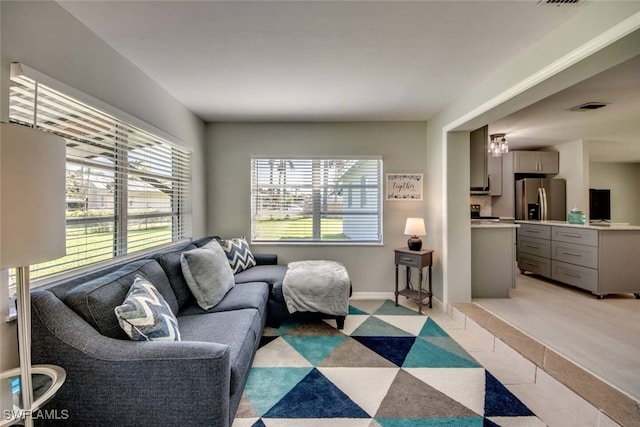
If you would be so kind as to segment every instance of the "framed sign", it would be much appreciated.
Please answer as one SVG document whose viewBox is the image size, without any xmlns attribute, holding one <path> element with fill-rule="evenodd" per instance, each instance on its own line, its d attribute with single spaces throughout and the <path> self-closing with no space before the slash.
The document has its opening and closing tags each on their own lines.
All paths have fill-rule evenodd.
<svg viewBox="0 0 640 427">
<path fill-rule="evenodd" d="M 398 200 L 421 201 L 423 200 L 423 174 L 401 173 L 387 173 L 386 176 L 386 189 L 385 187 L 386 200 Z"/>
</svg>

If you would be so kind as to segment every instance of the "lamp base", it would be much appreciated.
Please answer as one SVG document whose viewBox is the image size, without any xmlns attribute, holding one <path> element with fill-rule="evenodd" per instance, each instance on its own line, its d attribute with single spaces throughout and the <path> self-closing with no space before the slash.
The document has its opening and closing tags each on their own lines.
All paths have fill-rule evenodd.
<svg viewBox="0 0 640 427">
<path fill-rule="evenodd" d="M 419 237 L 415 236 L 411 236 L 408 240 L 407 242 L 409 250 L 418 251 L 420 251 L 422 247 L 422 241 Z"/>
</svg>

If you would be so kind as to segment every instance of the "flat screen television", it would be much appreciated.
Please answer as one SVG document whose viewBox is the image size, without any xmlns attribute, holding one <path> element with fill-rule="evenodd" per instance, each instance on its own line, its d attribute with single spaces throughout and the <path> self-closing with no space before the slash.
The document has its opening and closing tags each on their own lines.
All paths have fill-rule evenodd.
<svg viewBox="0 0 640 427">
<path fill-rule="evenodd" d="M 592 188 L 589 190 L 590 222 L 599 221 L 610 221 L 611 219 L 610 189 L 594 189 Z"/>
</svg>

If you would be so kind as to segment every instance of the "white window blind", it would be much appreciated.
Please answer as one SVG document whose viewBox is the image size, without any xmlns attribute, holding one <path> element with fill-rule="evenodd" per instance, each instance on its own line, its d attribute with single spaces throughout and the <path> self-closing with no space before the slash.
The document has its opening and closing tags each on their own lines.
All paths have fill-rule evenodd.
<svg viewBox="0 0 640 427">
<path fill-rule="evenodd" d="M 251 171 L 252 241 L 263 242 L 382 243 L 382 160 L 378 158 L 357 158 L 351 159 L 329 158 L 251 158 Z"/>
<path fill-rule="evenodd" d="M 63 258 L 31 267 L 31 276 L 35 279 L 70 270 L 190 237 L 191 204 L 190 199 L 191 165 L 190 153 L 181 147 L 54 90 L 25 76 L 11 78 L 10 103 L 10 122 L 35 127 L 63 136 L 67 141 L 66 184 L 67 228 L 67 255 Z"/>
</svg>

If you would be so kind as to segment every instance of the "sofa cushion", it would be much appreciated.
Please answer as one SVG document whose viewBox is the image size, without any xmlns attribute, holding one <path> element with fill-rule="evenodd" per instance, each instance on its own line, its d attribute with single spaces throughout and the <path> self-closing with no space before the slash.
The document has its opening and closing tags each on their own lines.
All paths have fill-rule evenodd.
<svg viewBox="0 0 640 427">
<path fill-rule="evenodd" d="M 269 294 L 269 290 L 268 285 L 264 282 L 255 282 L 253 283 L 244 283 L 235 285 L 225 296 L 221 302 L 214 307 L 205 311 L 195 303 L 191 306 L 187 307 L 179 313 L 180 316 L 207 313 L 236 310 L 250 308 L 257 309 L 262 317 L 265 315 L 266 306 Z"/>
<path fill-rule="evenodd" d="M 181 256 L 181 263 L 182 269 L 185 279 L 199 306 L 205 310 L 212 308 L 220 302 L 228 291 L 234 286 L 234 280 L 232 271 L 222 247 L 215 240 L 202 247 L 183 252 Z"/>
<path fill-rule="evenodd" d="M 163 269 L 175 294 L 179 308 L 180 309 L 195 304 L 195 299 L 183 275 L 181 264 L 181 256 L 182 252 L 194 249 L 197 247 L 190 243 L 189 245 L 156 255 L 155 258 Z"/>
<path fill-rule="evenodd" d="M 239 273 L 234 276 L 235 283 L 261 282 L 265 282 L 269 284 L 271 288 L 275 283 L 282 282 L 287 270 L 287 265 L 259 265 L 257 266 Z"/>
<path fill-rule="evenodd" d="M 132 340 L 141 341 L 180 341 L 180 335 L 176 318 L 168 304 L 152 283 L 142 277 L 137 275 L 122 305 L 116 307 L 115 312 L 121 327 Z"/>
<path fill-rule="evenodd" d="M 256 260 L 253 255 L 246 240 L 243 238 L 234 238 L 230 239 L 217 239 L 224 251 L 229 261 L 229 263 L 234 274 L 241 272 L 256 266 Z"/>
<path fill-rule="evenodd" d="M 89 281 L 69 291 L 62 299 L 67 305 L 103 335 L 113 338 L 124 339 L 129 339 L 120 326 L 114 311 L 115 307 L 122 305 L 137 274 L 152 282 L 168 304 L 174 314 L 178 312 L 178 305 L 175 295 L 163 270 L 155 260 L 138 260 L 130 263 L 117 270 L 98 278 Z"/>
<path fill-rule="evenodd" d="M 264 318 L 260 316 L 256 309 L 242 309 L 238 310 L 183 316 L 177 318 L 183 341 L 197 341 L 219 343 L 229 346 L 231 374 L 230 389 L 231 395 L 239 389 L 244 386 L 251 364 L 253 356 L 262 332 Z"/>
</svg>

